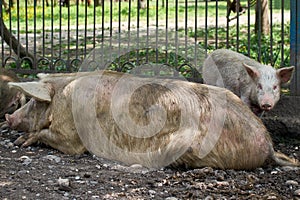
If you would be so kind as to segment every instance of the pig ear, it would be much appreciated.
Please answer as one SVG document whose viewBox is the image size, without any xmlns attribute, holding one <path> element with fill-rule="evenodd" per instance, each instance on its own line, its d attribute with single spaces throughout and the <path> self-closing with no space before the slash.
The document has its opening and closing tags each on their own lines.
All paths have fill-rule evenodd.
<svg viewBox="0 0 300 200">
<path fill-rule="evenodd" d="M 50 89 L 50 88 L 47 84 L 39 82 L 9 82 L 8 84 L 9 86 L 20 90 L 25 93 L 25 94 L 34 98 L 40 101 L 42 101 L 51 102 Z"/>
<path fill-rule="evenodd" d="M 39 79 L 43 79 L 49 76 L 49 74 L 43 73 L 38 73 L 37 76 Z"/>
<path fill-rule="evenodd" d="M 254 79 L 260 76 L 260 74 L 258 70 L 256 68 L 246 64 L 247 63 L 243 63 L 243 65 L 249 75 L 252 79 Z"/>
<path fill-rule="evenodd" d="M 288 82 L 291 78 L 295 67 L 293 66 L 289 67 L 281 68 L 276 71 L 277 75 L 279 78 L 281 82 L 281 83 L 285 83 Z"/>
</svg>

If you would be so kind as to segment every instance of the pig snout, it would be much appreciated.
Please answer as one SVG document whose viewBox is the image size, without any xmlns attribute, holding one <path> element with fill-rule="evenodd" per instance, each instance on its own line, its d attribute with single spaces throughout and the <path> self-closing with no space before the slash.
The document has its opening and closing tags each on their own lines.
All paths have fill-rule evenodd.
<svg viewBox="0 0 300 200">
<path fill-rule="evenodd" d="M 9 127 L 13 128 L 17 127 L 17 126 L 19 123 L 16 117 L 12 114 L 13 115 L 7 114 L 5 114 L 5 118 L 9 126 Z"/>
<path fill-rule="evenodd" d="M 266 103 L 262 105 L 261 104 L 261 109 L 267 111 L 271 110 L 273 107 L 271 104 L 267 103 Z"/>
<path fill-rule="evenodd" d="M 269 97 L 266 97 L 262 99 L 260 103 L 260 108 L 265 111 L 269 111 L 274 108 L 275 103 L 273 99 Z"/>
</svg>

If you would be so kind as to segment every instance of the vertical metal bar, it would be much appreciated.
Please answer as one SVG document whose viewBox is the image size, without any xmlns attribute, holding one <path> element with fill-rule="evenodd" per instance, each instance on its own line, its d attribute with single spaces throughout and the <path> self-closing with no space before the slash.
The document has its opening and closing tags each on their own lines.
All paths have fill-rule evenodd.
<svg viewBox="0 0 300 200">
<path fill-rule="evenodd" d="M 139 54 L 140 44 L 139 39 L 140 23 L 140 5 L 139 0 L 137 0 L 137 41 L 136 39 L 137 45 L 136 44 L 137 48 L 136 57 L 137 58 L 136 63 L 138 67 L 140 64 L 139 58 Z"/>
<path fill-rule="evenodd" d="M 2 23 L 1 21 L 0 26 L 1 38 L 2 38 L 4 38 L 3 29 L 4 22 L 3 17 L 2 2 L 1 0 L 0 3 L 0 15 Z M 1 42 L 1 65 L 3 68 L 5 64 L 4 61 L 5 57 L 4 59 L 4 40 L 2 39 Z"/>
<path fill-rule="evenodd" d="M 42 1 L 42 13 L 43 11 L 42 16 L 42 56 L 44 59 L 45 55 L 45 1 Z M 52 7 L 52 4 L 51 5 Z"/>
<path fill-rule="evenodd" d="M 37 4 L 36 6 L 36 1 L 34 1 L 34 20 L 33 18 L 34 22 L 34 31 L 33 29 L 34 33 L 34 40 L 33 44 L 34 42 L 33 46 L 34 44 L 33 49 L 33 57 L 34 55 L 32 66 L 33 64 L 33 69 L 36 69 L 37 65 L 36 67 L 36 55 L 37 51 L 36 48 L 37 50 L 36 45 L 36 40 L 37 42 L 36 37 L 37 32 L 36 31 L 37 27 L 36 20 L 37 16 L 36 15 L 36 8 Z"/>
<path fill-rule="evenodd" d="M 207 56 L 208 40 L 208 0 L 206 0 L 205 3 L 205 39 L 204 43 L 205 53 L 206 55 L 204 56 Z"/>
<path fill-rule="evenodd" d="M 187 58 L 187 53 L 188 53 L 187 49 L 187 45 L 188 29 L 188 0 L 185 0 L 185 58 Z"/>
<path fill-rule="evenodd" d="M 131 9 L 132 11 L 131 5 L 131 1 L 133 0 L 129 0 L 128 5 L 129 3 L 128 8 L 128 26 L 127 24 L 128 28 L 128 39 L 127 48 L 130 52 L 131 37 Z M 127 57 L 128 61 L 130 57 L 129 53 L 128 52 Z"/>
<path fill-rule="evenodd" d="M 271 9 L 270 10 L 270 63 L 273 67 L 274 63 L 273 50 L 273 2 L 272 0 L 268 2 L 271 4 L 269 4 Z"/>
<path fill-rule="evenodd" d="M 247 54 L 250 58 L 251 54 L 250 56 L 251 52 L 250 54 L 251 50 L 250 52 L 251 47 L 251 43 L 250 39 L 251 41 L 251 37 L 250 33 L 251 35 L 250 28 L 251 24 L 250 20 L 251 16 L 250 10 L 251 4 L 251 0 L 248 0 L 248 6 L 247 10 L 248 8 L 248 13 L 247 17 L 248 21 L 247 32 Z"/>
<path fill-rule="evenodd" d="M 61 58 L 62 48 L 62 7 L 64 6 L 60 5 L 59 8 L 59 33 L 58 31 L 59 35 L 59 57 L 58 55 L 59 59 Z"/>
<path fill-rule="evenodd" d="M 197 24 L 198 18 L 197 20 L 198 14 L 198 1 L 195 1 L 195 31 L 194 46 L 194 57 L 197 58 L 198 52 L 197 36 Z M 198 59 L 194 59 L 195 63 L 195 67 L 199 66 L 198 65 L 198 62 L 197 64 Z"/>
<path fill-rule="evenodd" d="M 165 31 L 166 35 L 165 33 L 166 42 L 165 45 L 166 55 L 165 53 L 166 63 L 170 62 L 168 60 L 168 45 L 169 41 L 168 34 L 168 16 L 169 12 L 168 11 L 168 7 L 169 5 L 168 0 L 166 0 L 165 5 L 166 16 L 164 17 L 166 18 L 165 29 L 166 33 Z"/>
<path fill-rule="evenodd" d="M 239 52 L 239 14 L 240 4 L 240 0 L 237 0 L 236 11 L 237 17 L 236 21 L 237 19 L 236 30 L 237 34 L 236 35 L 236 51 Z"/>
<path fill-rule="evenodd" d="M 296 69 L 294 75 L 293 79 L 292 79 L 290 87 L 291 91 L 291 95 L 295 95 L 299 96 L 300 94 L 300 84 L 299 86 L 300 80 L 300 12 L 299 14 L 300 9 L 300 5 L 299 1 L 291 0 L 290 1 L 291 16 L 290 29 L 290 54 L 291 60 L 290 58 L 291 65 L 294 65 Z"/>
<path fill-rule="evenodd" d="M 262 9 L 261 4 L 262 6 L 261 0 L 257 0 L 258 11 L 257 15 L 258 13 L 258 19 L 259 17 L 258 24 L 258 34 L 257 32 L 258 38 L 258 46 L 259 48 L 258 53 L 258 57 L 257 59 L 260 63 L 261 59 L 261 44 L 262 28 Z"/>
<path fill-rule="evenodd" d="M 101 23 L 101 52 L 104 52 L 104 42 L 105 30 L 104 32 L 105 28 L 105 1 L 103 0 L 104 1 L 100 0 L 102 1 L 102 9 L 101 18 L 102 22 Z M 103 68 L 101 67 L 105 68 L 105 64 L 106 64 L 105 62 L 103 63 L 104 58 L 103 55 L 104 57 L 104 53 L 101 53 L 101 61 L 103 64 L 100 67 Z"/>
<path fill-rule="evenodd" d="M 175 5 L 176 3 L 175 8 L 175 66 L 177 70 L 178 68 L 178 0 L 175 0 Z M 178 73 L 174 74 L 177 75 L 177 74 Z"/>
<path fill-rule="evenodd" d="M 281 23 L 281 49 L 280 47 L 281 51 L 281 61 L 280 66 L 283 66 L 284 64 L 284 37 L 285 39 L 284 30 L 284 0 L 281 0 L 281 18 L 282 16 Z"/>
<path fill-rule="evenodd" d="M 79 0 L 76 0 L 76 17 L 77 15 L 76 20 L 76 51 L 75 49 L 76 54 L 76 58 L 79 59 Z"/>
<path fill-rule="evenodd" d="M 20 20 L 17 20 L 17 38 L 19 42 L 20 40 Z M 20 46 L 18 46 L 17 51 L 17 56 L 19 59 L 20 55 Z M 18 4 L 20 4 L 19 0 L 17 0 L 17 10 L 20 10 L 20 5 Z M 19 61 L 17 64 L 17 68 L 20 68 L 20 64 Z M 20 19 L 20 16 L 18 11 L 17 14 L 17 18 Z M 10 32 L 12 32 L 11 29 L 11 25 L 10 28 Z"/>
<path fill-rule="evenodd" d="M 27 53 L 28 51 L 28 31 L 29 33 L 28 28 L 28 2 L 29 1 L 25 0 L 25 37 L 26 43 L 25 41 L 26 46 L 25 48 Z"/>
<path fill-rule="evenodd" d="M 215 49 L 218 49 L 218 1 L 217 0 L 215 1 L 216 3 L 216 11 L 215 9 L 216 14 L 215 25 Z"/>
<path fill-rule="evenodd" d="M 148 63 L 149 57 L 148 53 L 149 54 L 148 50 L 149 44 L 149 0 L 147 0 L 146 15 L 146 24 L 147 28 L 146 26 L 147 31 L 146 36 L 146 63 Z M 157 6 L 158 8 L 158 3 Z"/>
<path fill-rule="evenodd" d="M 93 10 L 93 49 L 95 49 L 96 45 L 96 27 L 97 19 L 96 10 L 97 12 L 96 8 L 95 3 L 94 1 Z"/>
<path fill-rule="evenodd" d="M 54 15 L 53 6 L 54 0 L 51 0 L 51 20 L 52 18 L 51 23 L 51 57 L 50 66 L 50 70 L 53 70 L 54 51 Z"/>
<path fill-rule="evenodd" d="M 70 4 L 68 7 L 67 16 L 68 14 L 67 31 L 68 31 L 67 34 L 67 39 L 68 43 L 67 46 L 68 50 L 67 57 L 67 71 L 71 72 L 74 69 L 71 69 L 71 59 L 70 61 L 71 57 L 70 59 L 71 54 L 70 39 Z"/>
<path fill-rule="evenodd" d="M 84 4 L 85 12 L 85 17 L 84 32 L 84 58 L 86 57 L 87 51 L 87 32 L 88 26 L 87 28 L 88 22 L 88 10 L 87 12 L 88 5 L 87 7 L 87 3 L 85 0 L 85 6 Z"/>
<path fill-rule="evenodd" d="M 112 51 L 112 31 L 113 27 L 112 23 L 113 19 L 113 0 L 110 0 L 110 29 L 109 27 L 110 31 L 110 35 L 109 33 L 110 37 L 110 45 L 109 43 L 110 47 L 111 53 Z M 110 61 L 112 61 L 112 56 L 110 53 Z"/>
<path fill-rule="evenodd" d="M 227 10 L 226 17 L 227 18 L 226 21 L 226 49 L 230 48 L 229 47 L 229 18 L 230 20 L 229 16 L 227 16 L 228 15 L 228 11 L 229 7 L 228 9 L 229 4 L 227 2 L 226 6 L 227 4 Z"/>
<path fill-rule="evenodd" d="M 156 39 L 155 44 L 155 63 L 158 63 L 158 22 L 159 24 L 158 20 L 159 19 L 158 17 L 159 13 L 158 9 L 159 5 L 159 0 L 156 0 L 156 28 L 155 35 Z M 159 75 L 159 74 L 158 70 L 154 69 L 154 71 L 155 75 Z"/>
<path fill-rule="evenodd" d="M 12 32 L 12 17 L 13 16 L 9 15 L 9 28 L 11 34 Z M 12 54 L 12 48 L 9 48 L 10 49 L 9 52 L 10 57 Z M 17 9 L 19 9 L 19 0 L 17 0 Z M 10 37 L 10 42 L 9 46 L 11 47 L 12 45 L 12 40 Z M 18 19 L 17 22 L 17 27 L 19 27 L 19 21 Z M 19 20 L 19 13 L 19 11 L 17 14 Z"/>
<path fill-rule="evenodd" d="M 118 36 L 117 34 L 118 42 L 118 56 L 120 59 L 121 52 L 121 1 L 119 1 L 118 4 Z M 119 58 L 118 61 L 118 69 L 116 70 L 121 71 L 122 71 L 122 66 L 120 66 L 121 64 L 120 65 L 120 60 Z"/>
</svg>

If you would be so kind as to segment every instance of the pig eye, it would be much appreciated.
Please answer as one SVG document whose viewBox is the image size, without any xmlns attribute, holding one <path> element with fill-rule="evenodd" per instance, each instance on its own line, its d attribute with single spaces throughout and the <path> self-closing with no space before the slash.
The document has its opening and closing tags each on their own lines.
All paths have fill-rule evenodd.
<svg viewBox="0 0 300 200">
<path fill-rule="evenodd" d="M 258 84 L 257 88 L 261 90 L 262 89 L 262 85 L 260 84 Z"/>
<path fill-rule="evenodd" d="M 273 90 L 276 90 L 277 88 L 276 84 L 274 87 L 273 85 Z"/>
</svg>

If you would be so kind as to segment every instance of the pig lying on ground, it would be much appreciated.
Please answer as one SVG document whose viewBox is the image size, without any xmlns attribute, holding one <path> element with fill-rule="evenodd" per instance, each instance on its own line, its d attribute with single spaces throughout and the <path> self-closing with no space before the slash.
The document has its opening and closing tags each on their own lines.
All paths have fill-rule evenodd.
<svg viewBox="0 0 300 200">
<path fill-rule="evenodd" d="M 33 98 L 28 103 L 11 115 L 6 114 L 6 119 L 11 128 L 24 131 L 29 133 L 17 139 L 16 143 L 26 146 L 38 141 L 46 144 L 67 154 L 81 154 L 88 150 L 98 156 L 123 162 L 127 164 L 140 164 L 147 167 L 182 166 L 193 168 L 208 166 L 224 169 L 251 169 L 259 167 L 270 161 L 277 165 L 284 165 L 299 166 L 299 162 L 284 155 L 274 151 L 270 136 L 263 124 L 239 98 L 228 90 L 212 86 L 177 80 L 141 78 L 121 73 L 104 71 L 64 74 L 40 75 L 41 80 L 37 82 L 19 83 L 10 83 L 10 85 L 20 89 Z"/>
<path fill-rule="evenodd" d="M 12 71 L 0 67 L 0 118 L 4 118 L 5 113 L 11 113 L 15 111 L 18 107 L 24 105 L 26 100 L 24 94 L 23 94 L 18 90 L 14 88 L 10 88 L 7 83 L 10 82 L 18 82 L 19 80 L 16 74 Z"/>
<path fill-rule="evenodd" d="M 270 66 L 263 65 L 254 60 L 247 57 L 239 53 L 225 49 L 219 49 L 212 52 L 204 62 L 203 69 L 203 79 L 206 84 L 224 87 L 232 91 L 244 101 L 254 112 L 258 114 L 263 111 L 268 111 L 272 109 L 278 101 L 280 97 L 280 85 L 289 81 L 293 73 L 294 67 L 287 67 L 276 70 Z"/>
</svg>

